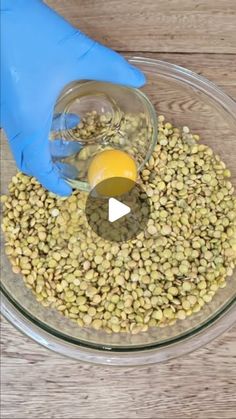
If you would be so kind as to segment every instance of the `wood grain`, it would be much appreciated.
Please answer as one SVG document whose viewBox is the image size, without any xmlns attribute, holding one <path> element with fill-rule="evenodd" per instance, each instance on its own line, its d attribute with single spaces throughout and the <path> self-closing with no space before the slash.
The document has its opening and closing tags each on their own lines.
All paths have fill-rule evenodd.
<svg viewBox="0 0 236 419">
<path fill-rule="evenodd" d="M 121 419 L 125 418 L 134 419 L 181 419 L 185 418 L 198 419 L 235 419 L 236 405 L 235 392 L 236 388 L 236 353 L 235 349 L 236 327 L 204 348 L 184 357 L 162 364 L 138 368 L 120 368 L 88 365 L 82 364 L 70 359 L 66 359 L 39 346 L 22 335 L 4 320 L 2 327 L 2 337 L 4 344 L 2 351 L 2 419 Z"/>
<path fill-rule="evenodd" d="M 183 52 L 236 53 L 236 0 L 144 0 L 85 0 L 47 0 L 47 3 L 61 13 L 75 25 L 92 37 L 105 44 L 120 51 Z"/>
</svg>

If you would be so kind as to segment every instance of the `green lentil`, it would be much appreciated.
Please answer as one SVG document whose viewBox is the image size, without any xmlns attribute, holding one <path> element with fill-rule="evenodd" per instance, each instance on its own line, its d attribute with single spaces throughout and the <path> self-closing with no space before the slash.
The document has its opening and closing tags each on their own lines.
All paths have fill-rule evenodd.
<svg viewBox="0 0 236 419">
<path fill-rule="evenodd" d="M 159 141 L 149 161 L 140 175 L 140 181 L 148 196 L 152 207 L 152 214 L 146 231 L 130 242 L 112 245 L 97 237 L 89 228 L 84 213 L 86 194 L 76 190 L 68 199 L 62 199 L 43 189 L 36 180 L 20 173 L 14 176 L 9 186 L 9 194 L 1 197 L 4 208 L 2 227 L 6 242 L 5 251 L 12 265 L 14 274 L 22 274 L 26 285 L 44 306 L 56 307 L 60 313 L 76 321 L 79 327 L 91 327 L 97 330 L 102 329 L 109 333 L 129 332 L 133 334 L 144 332 L 150 327 L 164 327 L 199 312 L 205 303 L 210 303 L 219 289 L 225 287 L 236 263 L 236 201 L 230 179 L 231 173 L 210 148 L 196 142 L 200 138 L 186 127 L 180 130 L 165 122 L 164 116 L 159 116 Z M 83 120 L 77 129 L 78 137 L 88 139 L 89 132 L 110 121 L 106 117 L 99 120 L 96 112 Z M 139 122 L 130 114 L 123 122 L 131 127 Z M 94 222 L 99 222 L 99 217 L 94 213 Z"/>
</svg>

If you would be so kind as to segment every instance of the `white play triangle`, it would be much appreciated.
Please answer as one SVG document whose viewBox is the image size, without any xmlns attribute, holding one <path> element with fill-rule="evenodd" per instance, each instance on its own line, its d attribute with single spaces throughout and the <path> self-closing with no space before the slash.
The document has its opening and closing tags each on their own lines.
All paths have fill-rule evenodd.
<svg viewBox="0 0 236 419">
<path fill-rule="evenodd" d="M 131 211 L 130 207 L 117 200 L 114 198 L 109 198 L 108 215 L 108 219 L 111 223 L 116 221 L 122 217 L 130 213 Z"/>
</svg>

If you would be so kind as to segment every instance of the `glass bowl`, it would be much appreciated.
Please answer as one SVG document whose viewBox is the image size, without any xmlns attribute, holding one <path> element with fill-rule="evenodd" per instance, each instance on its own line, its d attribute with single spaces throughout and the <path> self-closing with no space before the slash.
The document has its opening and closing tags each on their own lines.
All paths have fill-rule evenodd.
<svg viewBox="0 0 236 419">
<path fill-rule="evenodd" d="M 54 115 L 57 122 L 57 131 L 52 131 L 50 145 L 52 158 L 62 175 L 72 187 L 89 192 L 90 186 L 87 180 L 89 165 L 96 154 L 109 149 L 116 149 L 124 151 L 130 155 L 135 161 L 138 173 L 141 170 L 150 157 L 157 142 L 157 121 L 155 109 L 147 97 L 142 91 L 116 84 L 91 81 L 74 82 L 64 88 L 55 106 Z M 71 126 L 72 117 L 79 120 L 79 124 Z M 96 126 L 96 130 L 90 126 Z"/>
<path fill-rule="evenodd" d="M 57 352 L 76 359 L 90 362 L 114 365 L 138 365 L 164 361 L 191 351 L 209 341 L 232 326 L 236 319 L 236 276 L 234 271 L 233 275 L 228 281 L 226 288 L 219 290 L 210 303 L 206 304 L 198 313 L 169 327 L 152 329 L 147 332 L 135 335 L 117 334 L 106 334 L 105 332 L 79 328 L 76 324 L 61 316 L 57 311 L 43 307 L 35 299 L 32 293 L 24 285 L 21 277 L 13 274 L 3 250 L 2 253 L 2 314 L 19 329 L 41 344 Z M 129 61 L 143 70 L 147 77 L 148 83 L 143 89 L 144 93 L 148 95 L 158 114 L 164 114 L 167 120 L 178 126 L 188 125 L 195 133 L 200 134 L 202 142 L 211 146 L 216 153 L 220 154 L 232 173 L 232 182 L 236 187 L 236 166 L 235 162 L 236 154 L 236 105 L 233 99 L 225 94 L 209 81 L 183 68 L 167 63 L 150 59 L 134 57 Z M 4 182 L 9 182 L 12 169 L 3 173 Z"/>
</svg>

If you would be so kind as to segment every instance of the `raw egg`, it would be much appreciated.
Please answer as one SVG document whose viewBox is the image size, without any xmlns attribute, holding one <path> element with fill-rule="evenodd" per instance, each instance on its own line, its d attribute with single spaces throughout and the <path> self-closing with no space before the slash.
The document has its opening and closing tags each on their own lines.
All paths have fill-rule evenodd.
<svg viewBox="0 0 236 419">
<path fill-rule="evenodd" d="M 117 196 L 128 192 L 134 185 L 137 179 L 137 168 L 134 159 L 124 151 L 114 149 L 112 150 L 106 150 L 99 153 L 92 159 L 88 169 L 88 180 L 89 184 L 92 189 L 96 187 L 96 190 L 99 194 L 109 196 Z"/>
</svg>

